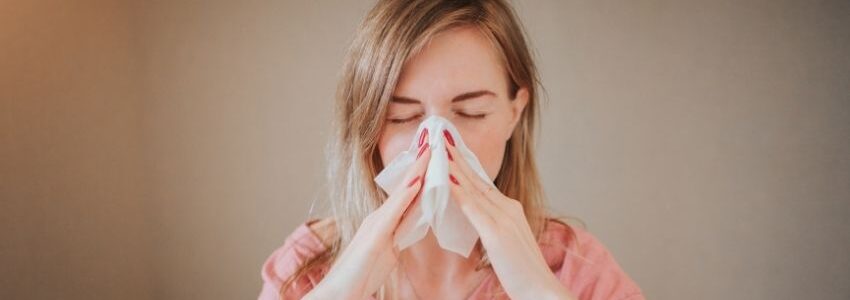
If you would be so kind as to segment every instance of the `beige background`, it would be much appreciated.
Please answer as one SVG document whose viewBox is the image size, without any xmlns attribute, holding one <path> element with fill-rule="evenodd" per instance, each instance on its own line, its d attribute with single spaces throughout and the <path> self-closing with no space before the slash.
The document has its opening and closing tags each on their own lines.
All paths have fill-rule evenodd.
<svg viewBox="0 0 850 300">
<path fill-rule="evenodd" d="M 312 201 L 325 197 L 323 148 L 328 136 L 332 96 L 345 47 L 371 1 L 95 1 L 1 0 L 0 13 L 0 299 L 251 299 L 260 291 L 259 265 L 307 215 Z M 531 1 L 518 2 L 517 7 L 531 35 L 549 96 L 543 117 L 540 162 L 553 209 L 582 218 L 651 299 L 850 299 L 850 32 L 850 5 L 843 1 Z"/>
</svg>

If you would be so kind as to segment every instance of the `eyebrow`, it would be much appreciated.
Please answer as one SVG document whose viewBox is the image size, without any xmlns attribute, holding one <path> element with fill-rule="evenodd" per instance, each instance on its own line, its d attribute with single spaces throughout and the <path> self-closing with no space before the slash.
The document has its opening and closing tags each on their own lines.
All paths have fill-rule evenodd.
<svg viewBox="0 0 850 300">
<path fill-rule="evenodd" d="M 493 96 L 497 95 L 493 92 L 488 90 L 479 90 L 477 91 L 465 92 L 454 97 L 451 101 L 453 103 L 459 102 L 476 98 L 488 95 Z M 392 96 L 391 102 L 394 102 L 406 104 L 417 104 L 422 102 L 416 99 L 407 97 L 399 96 Z"/>
</svg>

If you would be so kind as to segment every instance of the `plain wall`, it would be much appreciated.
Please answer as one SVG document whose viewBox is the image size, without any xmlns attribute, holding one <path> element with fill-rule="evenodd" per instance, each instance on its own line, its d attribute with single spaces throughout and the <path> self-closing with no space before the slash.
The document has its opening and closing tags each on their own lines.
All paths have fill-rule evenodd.
<svg viewBox="0 0 850 300">
<path fill-rule="evenodd" d="M 326 195 L 324 148 L 330 133 L 332 100 L 345 48 L 372 1 L 98 1 L 0 0 L 0 283 L 1 299 L 246 299 L 259 294 L 261 263 Z M 565 1 L 517 1 L 516 7 L 529 33 L 546 90 L 538 159 L 553 210 L 582 219 L 651 299 L 850 299 L 850 64 L 850 5 L 845 1 Z"/>
<path fill-rule="evenodd" d="M 128 3 L 111 1 L 0 1 L 0 299 L 152 299 L 156 274 L 153 268 L 152 220 L 150 185 L 146 177 L 143 113 L 146 103 L 139 83 L 143 79 L 140 59 L 143 54 L 133 22 L 136 18 Z"/>
</svg>

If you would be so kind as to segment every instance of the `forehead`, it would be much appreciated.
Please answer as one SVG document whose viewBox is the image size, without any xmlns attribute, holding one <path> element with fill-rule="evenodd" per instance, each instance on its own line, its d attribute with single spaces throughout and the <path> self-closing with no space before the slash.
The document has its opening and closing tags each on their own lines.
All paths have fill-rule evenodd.
<svg viewBox="0 0 850 300">
<path fill-rule="evenodd" d="M 503 97 L 506 89 L 506 74 L 502 66 L 499 53 L 490 42 L 478 29 L 469 26 L 451 29 L 435 35 L 427 45 L 404 65 L 401 76 L 395 90 L 394 96 L 403 96 L 430 101 L 437 99 L 448 99 L 460 93 L 467 92 L 472 90 L 489 89 Z"/>
</svg>

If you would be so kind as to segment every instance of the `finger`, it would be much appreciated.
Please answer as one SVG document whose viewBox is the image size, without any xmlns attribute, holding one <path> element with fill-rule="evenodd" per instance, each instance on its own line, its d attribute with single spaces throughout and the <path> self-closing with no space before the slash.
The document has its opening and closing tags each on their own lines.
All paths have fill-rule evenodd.
<svg viewBox="0 0 850 300">
<path fill-rule="evenodd" d="M 411 214 L 413 210 L 417 208 L 416 204 L 417 205 L 420 201 L 421 197 L 421 189 L 420 187 L 420 192 L 418 193 L 414 196 L 412 201 L 408 204 L 407 208 L 403 211 L 400 221 L 401 222 Z"/>
<path fill-rule="evenodd" d="M 513 228 L 519 230 L 526 229 L 529 233 L 531 232 L 527 225 L 524 215 L 511 213 L 517 211 L 517 207 L 511 207 L 511 205 L 518 205 L 518 201 L 503 196 L 499 191 L 499 196 L 514 202 L 503 202 L 508 205 L 501 206 L 499 202 L 493 201 L 478 191 L 470 188 L 463 188 L 470 186 L 472 182 L 468 175 L 462 174 L 454 175 L 458 168 L 457 164 L 452 164 L 450 161 L 449 167 L 453 190 L 452 195 L 458 194 L 456 198 L 463 212 L 466 204 L 468 212 L 464 212 L 482 237 L 488 234 L 498 234 L 499 230 L 503 230 L 506 228 Z M 473 216 L 478 220 L 472 220 Z"/>
<path fill-rule="evenodd" d="M 493 186 L 487 183 L 480 175 L 474 171 L 459 150 L 453 143 L 454 139 L 448 130 L 444 130 L 443 133 L 446 144 L 447 151 L 450 159 L 450 164 L 455 163 L 461 172 L 470 178 L 471 186 L 480 192 L 483 193 Z"/>
<path fill-rule="evenodd" d="M 468 176 L 459 171 L 457 164 L 450 162 L 449 167 L 450 180 L 452 184 L 453 188 L 459 188 L 466 192 L 458 196 L 463 197 L 457 201 L 464 202 L 471 202 L 481 208 L 486 213 L 490 215 L 497 216 L 496 214 L 500 213 L 490 200 L 488 199 L 476 189 L 472 187 L 472 183 Z"/>
<path fill-rule="evenodd" d="M 518 201 L 506 196 L 492 184 L 484 180 L 478 173 L 474 171 L 461 153 L 458 148 L 453 145 L 451 134 L 448 130 L 444 130 L 443 135 L 447 142 L 446 147 L 450 160 L 449 164 L 454 166 L 469 179 L 471 187 L 475 189 L 490 201 L 500 208 L 506 211 L 515 210 L 511 205 Z"/>
<path fill-rule="evenodd" d="M 470 222 L 479 234 L 494 224 L 495 219 L 492 215 L 492 208 L 488 208 L 482 203 L 482 199 L 476 199 L 481 197 L 476 194 L 470 194 L 459 182 L 454 176 L 450 174 L 452 183 L 449 185 L 451 186 L 450 191 L 451 199 L 455 200 L 462 212 L 466 215 Z M 455 180 L 459 183 L 454 183 Z"/>
<path fill-rule="evenodd" d="M 424 182 L 424 178 L 427 171 L 428 162 L 430 161 L 431 151 L 429 143 L 425 143 L 420 147 L 418 157 L 412 167 L 407 172 L 402 182 L 402 186 L 396 188 L 382 207 L 386 206 L 392 220 L 398 221 L 409 205 L 416 197 L 420 190 Z"/>
<path fill-rule="evenodd" d="M 403 179 L 400 184 L 408 183 L 410 179 L 411 180 L 418 176 L 423 175 L 419 173 L 424 172 L 430 159 L 431 151 L 430 144 L 425 142 L 429 135 L 428 128 L 424 129 L 419 138 L 419 146 L 416 150 L 417 155 L 415 161 L 404 174 Z M 398 186 L 394 189 L 404 188 L 406 186 Z M 392 194 L 396 191 L 394 190 L 389 194 Z"/>
</svg>

